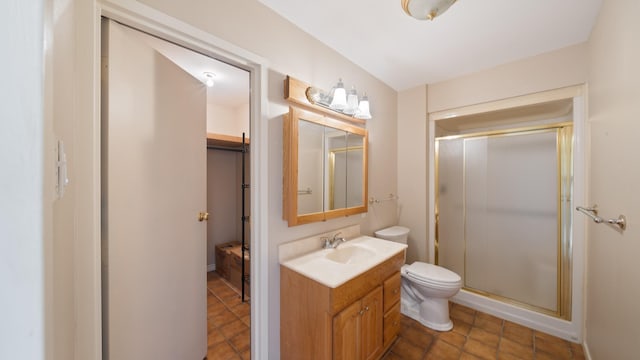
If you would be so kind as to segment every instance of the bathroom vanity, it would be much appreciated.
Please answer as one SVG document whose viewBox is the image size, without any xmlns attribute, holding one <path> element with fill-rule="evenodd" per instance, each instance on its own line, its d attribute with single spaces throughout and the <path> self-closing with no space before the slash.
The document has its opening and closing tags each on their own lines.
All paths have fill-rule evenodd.
<svg viewBox="0 0 640 360">
<path fill-rule="evenodd" d="M 400 268 L 404 264 L 406 245 L 398 244 L 383 240 L 362 236 L 334 249 L 320 250 L 281 264 L 281 359 L 379 359 L 395 340 L 400 328 Z"/>
</svg>

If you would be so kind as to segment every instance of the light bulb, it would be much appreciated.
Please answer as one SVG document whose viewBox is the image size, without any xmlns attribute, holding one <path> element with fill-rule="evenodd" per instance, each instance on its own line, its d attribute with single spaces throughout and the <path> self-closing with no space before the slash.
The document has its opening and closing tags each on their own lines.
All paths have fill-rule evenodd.
<svg viewBox="0 0 640 360">
<path fill-rule="evenodd" d="M 216 76 L 217 75 L 211 72 L 204 72 L 205 79 L 205 83 L 207 87 L 213 87 L 214 85 L 214 79 Z"/>
</svg>

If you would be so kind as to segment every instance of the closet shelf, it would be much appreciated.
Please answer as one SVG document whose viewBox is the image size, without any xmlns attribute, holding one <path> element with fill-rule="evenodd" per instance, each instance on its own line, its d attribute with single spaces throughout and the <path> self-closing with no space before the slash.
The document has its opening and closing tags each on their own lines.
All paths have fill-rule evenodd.
<svg viewBox="0 0 640 360">
<path fill-rule="evenodd" d="M 242 149 L 242 137 L 233 136 L 221 134 L 213 133 L 207 133 L 207 147 L 214 147 L 235 148 Z M 248 144 L 250 143 L 249 138 L 245 138 L 245 143 Z"/>
</svg>

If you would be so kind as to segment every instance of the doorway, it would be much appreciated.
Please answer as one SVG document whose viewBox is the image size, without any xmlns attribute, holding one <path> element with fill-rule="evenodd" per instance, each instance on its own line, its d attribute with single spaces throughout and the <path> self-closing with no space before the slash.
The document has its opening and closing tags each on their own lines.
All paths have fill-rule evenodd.
<svg viewBox="0 0 640 360">
<path fill-rule="evenodd" d="M 241 147 L 243 176 L 246 169 L 245 156 L 249 151 L 250 95 L 249 72 L 111 21 L 104 19 L 103 26 L 103 150 L 102 168 L 103 188 L 103 341 L 105 358 L 203 358 L 213 341 L 205 337 L 211 326 L 208 311 L 210 289 L 206 281 L 206 271 L 218 265 L 207 256 L 215 245 L 216 232 L 196 222 L 206 220 L 209 213 L 207 168 L 212 162 L 207 160 L 208 147 L 226 151 Z M 237 227 L 243 235 L 251 231 L 247 225 L 248 215 L 241 214 Z M 239 185 L 243 209 L 249 200 L 246 194 L 250 188 L 244 180 Z M 234 102 L 234 96 L 245 98 L 235 111 L 221 108 Z M 248 297 L 243 297 L 241 285 L 237 297 L 248 313 Z M 224 169 L 213 161 L 213 175 L 225 173 Z M 175 337 L 176 328 L 181 336 Z M 242 236 L 249 243 L 250 237 Z M 213 84 L 209 84 L 213 72 Z M 231 193 L 236 189 L 224 189 Z"/>
</svg>

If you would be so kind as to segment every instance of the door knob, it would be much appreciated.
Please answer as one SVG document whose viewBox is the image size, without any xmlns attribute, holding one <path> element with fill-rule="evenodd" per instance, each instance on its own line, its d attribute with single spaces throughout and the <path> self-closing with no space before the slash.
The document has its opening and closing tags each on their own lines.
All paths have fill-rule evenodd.
<svg viewBox="0 0 640 360">
<path fill-rule="evenodd" d="M 203 221 L 208 221 L 209 217 L 209 213 L 207 212 L 200 212 L 198 216 L 198 221 L 202 222 Z"/>
</svg>

